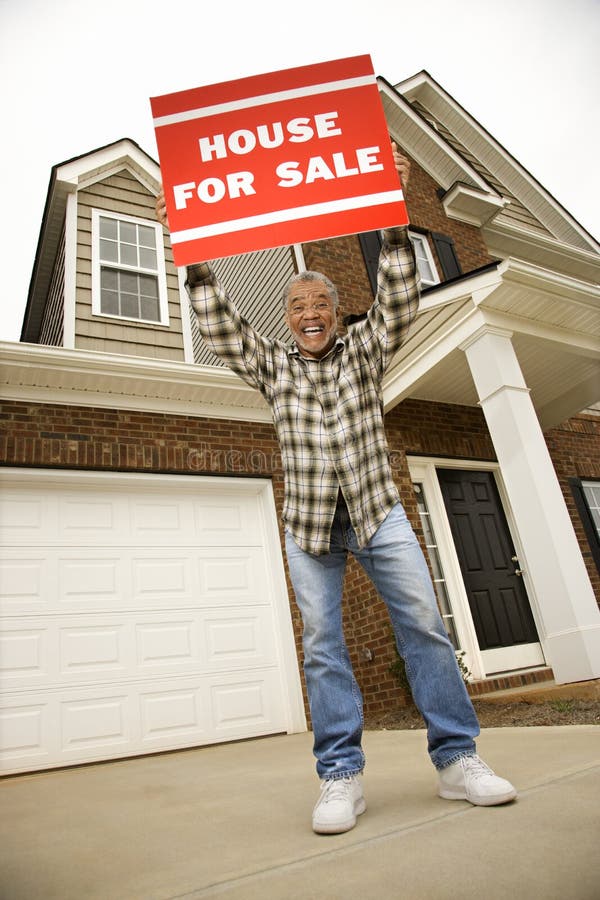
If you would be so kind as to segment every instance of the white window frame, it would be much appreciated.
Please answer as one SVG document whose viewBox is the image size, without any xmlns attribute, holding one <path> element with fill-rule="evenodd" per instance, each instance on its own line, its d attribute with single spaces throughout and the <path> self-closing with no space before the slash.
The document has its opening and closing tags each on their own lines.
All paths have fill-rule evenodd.
<svg viewBox="0 0 600 900">
<path fill-rule="evenodd" d="M 92 315 L 120 322 L 133 322 L 150 326 L 169 326 L 169 318 L 165 260 L 162 228 L 159 223 L 146 219 L 99 209 L 92 209 Z M 101 266 L 108 264 L 100 258 L 100 217 L 131 223 L 154 229 L 155 234 L 157 257 L 157 266 L 156 270 L 117 264 L 112 266 L 117 270 L 157 276 L 159 305 L 159 320 L 151 320 L 104 312 L 101 308 Z"/>
<path fill-rule="evenodd" d="M 409 230 L 409 237 L 413 245 L 417 262 L 417 266 L 421 279 L 421 287 L 427 287 L 432 286 L 440 283 L 440 279 L 427 236 L 419 232 Z M 426 277 L 419 266 L 419 255 L 425 259 L 430 269 L 434 276 L 434 280 Z"/>
</svg>

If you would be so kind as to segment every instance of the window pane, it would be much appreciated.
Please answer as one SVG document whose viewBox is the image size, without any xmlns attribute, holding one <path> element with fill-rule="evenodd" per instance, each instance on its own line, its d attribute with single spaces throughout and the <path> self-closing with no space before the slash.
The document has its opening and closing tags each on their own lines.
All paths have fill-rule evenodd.
<svg viewBox="0 0 600 900">
<path fill-rule="evenodd" d="M 600 539 L 600 484 L 595 482 L 582 482 L 582 489 L 595 528 Z"/>
<path fill-rule="evenodd" d="M 102 267 L 101 272 L 101 285 L 102 289 L 106 289 L 114 291 L 118 291 L 118 270 L 112 269 L 113 268 Z"/>
<path fill-rule="evenodd" d="M 121 292 L 135 294 L 137 295 L 138 291 L 138 277 L 136 273 L 120 272 L 120 276 L 119 285 Z"/>
<path fill-rule="evenodd" d="M 119 313 L 118 295 L 115 291 L 101 290 L 101 313 L 108 315 L 118 315 Z"/>
<path fill-rule="evenodd" d="M 118 262 L 118 243 L 104 239 L 100 239 L 100 258 L 105 261 L 112 262 Z"/>
<path fill-rule="evenodd" d="M 158 280 L 155 276 L 141 275 L 139 277 L 139 289 L 141 294 L 146 297 L 154 299 L 158 298 Z"/>
<path fill-rule="evenodd" d="M 139 318 L 139 304 L 137 295 L 125 294 L 121 294 L 121 315 L 133 318 Z"/>
<path fill-rule="evenodd" d="M 120 262 L 126 265 L 136 266 L 138 265 L 137 252 L 137 246 L 128 244 L 120 243 L 120 249 L 121 257 Z"/>
<path fill-rule="evenodd" d="M 156 245 L 155 240 L 155 233 L 154 229 L 147 226 L 140 225 L 138 227 L 139 245 L 145 247 L 155 249 Z"/>
<path fill-rule="evenodd" d="M 460 649 L 460 645 L 448 594 L 445 577 L 438 549 L 436 537 L 433 527 L 423 484 L 416 482 L 413 486 L 416 494 L 420 518 L 426 540 L 426 549 L 432 572 L 434 585 L 440 610 L 446 630 L 451 641 L 456 649 Z"/>
<path fill-rule="evenodd" d="M 157 258 L 155 250 L 142 247 L 140 247 L 139 254 L 139 263 L 140 267 L 148 269 L 157 269 Z"/>
<path fill-rule="evenodd" d="M 116 241 L 118 237 L 118 222 L 117 220 L 104 217 L 100 217 L 100 236 L 104 238 L 109 238 Z"/>
<path fill-rule="evenodd" d="M 132 244 L 137 244 L 136 224 L 129 222 L 121 221 L 119 222 L 120 230 L 119 237 L 121 242 Z"/>
<path fill-rule="evenodd" d="M 142 297 L 140 301 L 140 317 L 147 321 L 159 321 L 159 309 L 158 300 L 149 298 Z"/>
</svg>

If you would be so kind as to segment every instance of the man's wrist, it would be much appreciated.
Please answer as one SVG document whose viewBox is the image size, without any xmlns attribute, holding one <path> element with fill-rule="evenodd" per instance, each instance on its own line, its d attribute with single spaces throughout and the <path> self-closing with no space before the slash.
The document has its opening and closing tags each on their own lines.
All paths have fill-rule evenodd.
<svg viewBox="0 0 600 900">
<path fill-rule="evenodd" d="M 199 263 L 188 266 L 187 269 L 185 285 L 187 289 L 192 289 L 197 286 L 204 283 L 210 279 L 212 274 L 209 265 L 206 263 Z"/>
<path fill-rule="evenodd" d="M 391 247 L 394 246 L 407 246 L 411 243 L 408 234 L 408 226 L 397 226 L 390 228 L 384 229 L 383 233 L 383 237 L 386 244 Z"/>
</svg>

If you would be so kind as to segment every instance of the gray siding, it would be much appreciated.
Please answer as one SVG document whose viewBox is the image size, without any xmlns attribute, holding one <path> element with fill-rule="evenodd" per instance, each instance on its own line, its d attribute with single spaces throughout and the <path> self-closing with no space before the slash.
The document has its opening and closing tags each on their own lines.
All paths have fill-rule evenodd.
<svg viewBox="0 0 600 900">
<path fill-rule="evenodd" d="M 211 263 L 215 273 L 227 290 L 240 313 L 249 319 L 252 325 L 263 335 L 270 338 L 285 340 L 289 339 L 289 333 L 285 324 L 281 299 L 284 287 L 289 279 L 295 274 L 295 261 L 292 248 L 288 246 L 260 252 L 216 260 Z M 192 331 L 194 339 L 194 357 L 196 362 L 207 365 L 221 365 L 220 361 L 212 354 L 203 341 L 198 331 L 194 315 L 192 313 Z"/>
<path fill-rule="evenodd" d="M 39 343 L 54 346 L 63 346 L 64 319 L 64 281 L 65 259 L 65 232 L 63 226 L 52 275 L 39 336 Z"/>
<path fill-rule="evenodd" d="M 169 300 L 169 326 L 131 322 L 103 316 L 92 316 L 92 279 L 91 212 L 95 209 L 146 219 L 155 224 L 155 198 L 128 170 L 122 170 L 78 192 L 78 219 L 75 348 L 176 361 L 184 361 L 184 352 L 177 275 L 170 252 L 167 261 L 167 284 Z"/>
</svg>

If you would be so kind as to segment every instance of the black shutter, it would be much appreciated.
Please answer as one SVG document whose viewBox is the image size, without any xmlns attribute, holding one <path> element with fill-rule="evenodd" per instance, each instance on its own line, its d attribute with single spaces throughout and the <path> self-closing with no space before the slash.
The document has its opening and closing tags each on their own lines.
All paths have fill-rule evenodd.
<svg viewBox="0 0 600 900">
<path fill-rule="evenodd" d="M 360 233 L 358 236 L 373 294 L 375 297 L 377 290 L 377 275 L 380 251 L 382 244 L 381 236 L 379 231 L 373 231 L 372 232 Z"/>
<path fill-rule="evenodd" d="M 456 252 L 453 239 L 447 235 L 431 232 L 432 241 L 433 240 L 444 278 L 443 280 L 447 280 L 462 275 L 462 270 Z"/>
<path fill-rule="evenodd" d="M 595 524 L 584 492 L 582 483 L 580 478 L 574 477 L 568 479 L 578 512 L 582 522 L 595 564 L 600 573 L 600 540 L 597 528 Z"/>
</svg>

